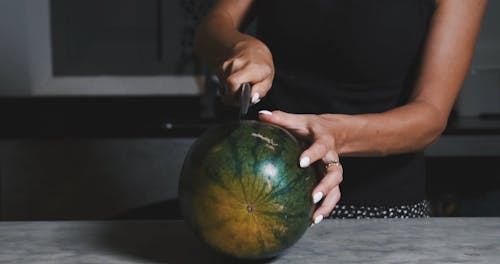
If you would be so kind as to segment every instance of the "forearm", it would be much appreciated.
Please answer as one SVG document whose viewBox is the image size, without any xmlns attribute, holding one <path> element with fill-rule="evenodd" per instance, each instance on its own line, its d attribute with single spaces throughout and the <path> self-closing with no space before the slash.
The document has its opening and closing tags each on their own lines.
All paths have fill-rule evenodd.
<svg viewBox="0 0 500 264">
<path fill-rule="evenodd" d="M 340 155 L 351 156 L 380 156 L 417 151 L 422 149 L 437 139 L 445 128 L 447 119 L 447 113 L 442 113 L 437 109 L 423 102 L 413 102 L 384 113 L 346 116 L 325 115 L 324 118 L 333 118 L 331 131 L 333 131 L 336 142 L 336 147 Z"/>
<path fill-rule="evenodd" d="M 230 55 L 233 48 L 236 44 L 249 36 L 239 32 L 238 30 L 238 26 L 229 13 L 221 12 L 212 13 L 207 16 L 196 32 L 194 43 L 195 52 L 205 61 L 213 66 L 215 66 L 219 64 Z"/>
</svg>

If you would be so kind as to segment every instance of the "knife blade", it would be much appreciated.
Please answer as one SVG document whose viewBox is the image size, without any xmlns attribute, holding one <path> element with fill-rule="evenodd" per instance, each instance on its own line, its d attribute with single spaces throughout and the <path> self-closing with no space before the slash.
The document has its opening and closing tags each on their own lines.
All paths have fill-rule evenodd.
<svg viewBox="0 0 500 264">
<path fill-rule="evenodd" d="M 241 89 L 240 102 L 240 120 L 241 120 L 247 115 L 249 107 L 250 107 L 250 100 L 251 86 L 249 83 L 245 83 L 241 86 L 240 91 Z"/>
</svg>

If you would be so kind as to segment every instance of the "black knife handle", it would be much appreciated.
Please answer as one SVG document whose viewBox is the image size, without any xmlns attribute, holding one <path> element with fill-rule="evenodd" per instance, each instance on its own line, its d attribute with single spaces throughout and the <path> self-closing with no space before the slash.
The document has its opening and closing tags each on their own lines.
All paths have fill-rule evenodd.
<svg viewBox="0 0 500 264">
<path fill-rule="evenodd" d="M 248 110 L 250 106 L 250 99 L 251 87 L 250 83 L 245 83 L 241 86 L 240 107 L 240 118 L 243 118 L 248 112 Z"/>
</svg>

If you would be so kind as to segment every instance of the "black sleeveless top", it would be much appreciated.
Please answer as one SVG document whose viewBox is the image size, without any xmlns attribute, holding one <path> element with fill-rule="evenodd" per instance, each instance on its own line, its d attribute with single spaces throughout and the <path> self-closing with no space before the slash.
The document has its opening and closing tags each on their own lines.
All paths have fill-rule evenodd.
<svg viewBox="0 0 500 264">
<path fill-rule="evenodd" d="M 348 114 L 379 113 L 406 104 L 414 82 L 419 57 L 434 8 L 433 0 L 257 0 L 257 35 L 270 49 L 273 55 L 276 73 L 273 86 L 267 96 L 257 105 L 256 109 L 280 110 L 292 113 L 335 113 Z M 342 198 L 339 204 L 360 205 L 384 205 L 389 206 L 419 202 L 425 199 L 425 173 L 423 153 L 410 153 L 379 158 L 341 158 L 344 169 L 344 180 L 341 186 Z"/>
</svg>

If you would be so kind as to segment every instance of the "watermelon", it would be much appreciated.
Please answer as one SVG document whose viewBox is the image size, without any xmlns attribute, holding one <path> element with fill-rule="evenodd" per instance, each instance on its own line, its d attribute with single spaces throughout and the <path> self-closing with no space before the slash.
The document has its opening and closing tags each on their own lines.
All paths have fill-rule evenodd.
<svg viewBox="0 0 500 264">
<path fill-rule="evenodd" d="M 224 124 L 208 130 L 193 144 L 184 161 L 179 186 L 179 198 L 181 210 L 188 225 L 203 242 L 216 251 L 232 257 L 247 259 L 267 258 L 277 256 L 297 241 L 308 228 L 314 209 L 311 194 L 314 187 L 317 183 L 316 174 L 312 168 L 301 169 L 298 164 L 299 157 L 303 149 L 297 139 L 284 129 L 270 124 L 256 121 L 243 121 Z"/>
</svg>

